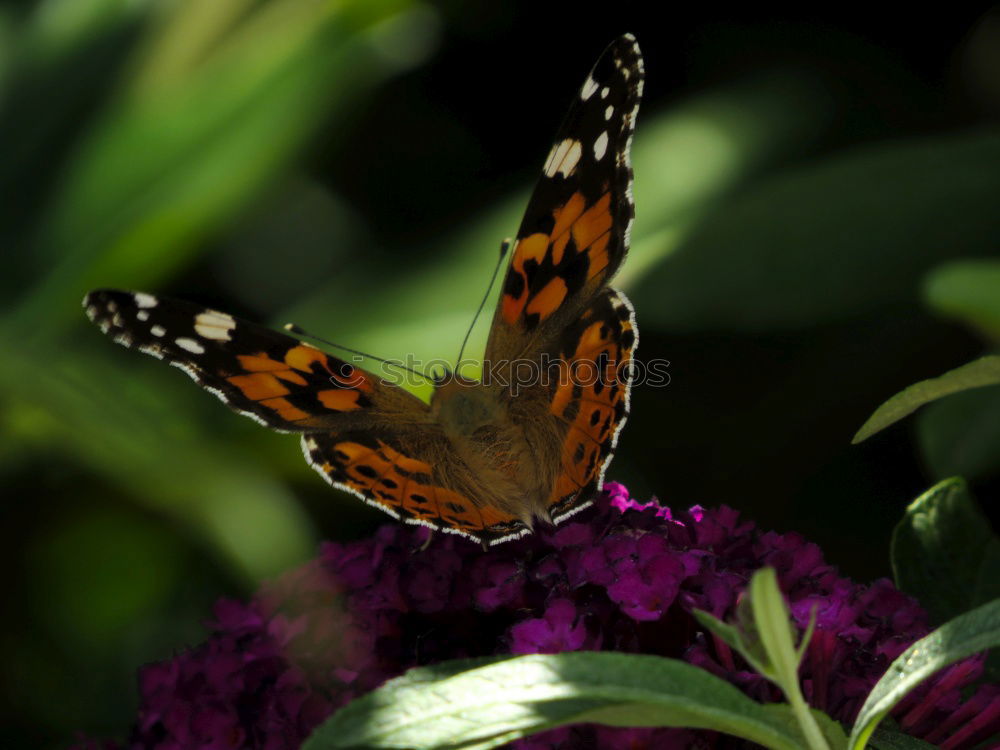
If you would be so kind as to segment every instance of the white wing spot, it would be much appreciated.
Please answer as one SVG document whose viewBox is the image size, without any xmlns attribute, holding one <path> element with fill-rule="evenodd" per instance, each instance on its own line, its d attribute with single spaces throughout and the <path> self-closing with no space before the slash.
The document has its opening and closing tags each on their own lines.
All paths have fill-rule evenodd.
<svg viewBox="0 0 1000 750">
<path fill-rule="evenodd" d="M 137 319 L 144 322 L 148 320 L 150 315 L 148 311 L 143 309 L 139 309 L 136 315 Z"/>
<path fill-rule="evenodd" d="M 554 145 L 551 150 L 545 164 L 543 171 L 546 177 L 553 177 L 556 173 L 559 163 L 564 156 L 569 147 L 570 141 L 565 140 Z"/>
<path fill-rule="evenodd" d="M 614 108 L 612 105 L 608 105 L 606 109 L 604 114 L 605 120 L 610 120 L 614 112 Z"/>
<path fill-rule="evenodd" d="M 175 339 L 175 344 L 183 349 L 195 354 L 202 354 L 205 350 L 203 346 L 194 339 L 182 337 Z"/>
<path fill-rule="evenodd" d="M 603 87 L 601 91 L 600 95 L 602 99 L 606 99 L 609 96 L 610 92 L 610 88 L 608 87 Z"/>
<path fill-rule="evenodd" d="M 158 304 L 158 300 L 154 296 L 147 293 L 138 292 L 134 294 L 134 300 L 137 306 L 141 308 L 150 308 L 154 307 Z"/>
<path fill-rule="evenodd" d="M 570 139 L 565 139 L 554 146 L 546 162 L 544 169 L 545 176 L 550 178 L 560 173 L 567 177 L 573 174 L 582 154 L 581 144 L 578 140 Z"/>
<path fill-rule="evenodd" d="M 164 359 L 164 355 L 159 345 L 154 344 L 152 345 L 139 345 L 139 351 L 157 358 L 158 359 Z"/>
<path fill-rule="evenodd" d="M 154 336 L 161 337 L 165 335 L 166 329 L 162 326 L 154 324 L 151 328 L 151 332 Z"/>
<path fill-rule="evenodd" d="M 608 144 L 608 135 L 607 131 L 603 131 L 594 142 L 593 147 L 595 159 L 599 161 L 605 156 Z"/>
<path fill-rule="evenodd" d="M 598 88 L 598 83 L 592 79 L 589 74 L 580 92 L 580 96 L 581 100 L 586 101 L 589 99 Z"/>
<path fill-rule="evenodd" d="M 202 338 L 224 341 L 231 341 L 230 333 L 236 326 L 235 320 L 227 314 L 210 310 L 198 314 L 195 319 L 195 330 Z"/>
</svg>

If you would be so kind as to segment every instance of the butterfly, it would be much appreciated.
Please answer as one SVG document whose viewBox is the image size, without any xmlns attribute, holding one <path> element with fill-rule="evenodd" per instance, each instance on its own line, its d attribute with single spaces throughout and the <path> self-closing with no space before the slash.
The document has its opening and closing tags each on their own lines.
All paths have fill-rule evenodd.
<svg viewBox="0 0 1000 750">
<path fill-rule="evenodd" d="M 643 63 L 635 38 L 624 34 L 606 49 L 574 98 L 532 194 L 514 243 L 483 359 L 483 378 L 475 380 L 452 373 L 436 374 L 429 404 L 400 386 L 296 338 L 194 303 L 138 292 L 96 289 L 82 301 L 88 317 L 117 342 L 177 366 L 234 410 L 278 431 L 300 433 L 305 460 L 328 482 L 401 519 L 494 545 L 529 533 L 538 519 L 555 525 L 591 504 L 600 490 L 620 432 L 628 415 L 633 356 L 638 340 L 634 311 L 626 296 L 607 285 L 626 257 L 634 212 L 629 151 L 643 85 Z"/>
</svg>

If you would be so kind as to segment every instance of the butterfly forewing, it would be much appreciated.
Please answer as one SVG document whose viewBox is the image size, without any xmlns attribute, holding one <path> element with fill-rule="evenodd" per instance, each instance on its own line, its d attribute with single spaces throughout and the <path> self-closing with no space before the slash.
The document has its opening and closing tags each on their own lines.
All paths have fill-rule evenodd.
<svg viewBox="0 0 1000 750">
<path fill-rule="evenodd" d="M 373 375 L 299 340 L 227 314 L 184 301 L 138 292 L 99 290 L 89 293 L 83 303 L 88 315 L 104 332 L 126 347 L 135 348 L 178 367 L 233 409 L 276 430 L 290 432 L 312 431 L 365 420 L 377 402 L 380 409 L 404 413 L 427 408 L 422 402 L 401 389 L 386 390 Z"/>
<path fill-rule="evenodd" d="M 631 190 L 632 178 L 629 151 L 643 85 L 643 64 L 634 37 L 626 34 L 611 44 L 598 61 L 574 99 L 545 163 L 520 226 L 487 346 L 486 359 L 493 361 L 534 355 L 551 345 L 553 338 L 576 317 L 618 269 L 626 255 L 634 212 Z"/>
</svg>

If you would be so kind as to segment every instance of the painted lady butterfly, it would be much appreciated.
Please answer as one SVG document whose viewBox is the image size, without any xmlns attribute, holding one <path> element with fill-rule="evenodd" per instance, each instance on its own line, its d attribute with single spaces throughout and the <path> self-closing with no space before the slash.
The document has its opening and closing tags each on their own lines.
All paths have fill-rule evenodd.
<svg viewBox="0 0 1000 750">
<path fill-rule="evenodd" d="M 637 331 L 632 307 L 623 294 L 606 285 L 626 257 L 633 215 L 629 150 L 643 84 L 643 63 L 634 37 L 625 34 L 603 53 L 573 102 L 532 195 L 516 239 L 487 344 L 483 369 L 494 377 L 475 382 L 455 374 L 437 378 L 430 405 L 402 388 L 294 338 L 192 303 L 141 293 L 101 290 L 88 293 L 83 303 L 89 318 L 116 341 L 176 365 L 236 411 L 279 431 L 300 433 L 306 461 L 333 486 L 351 492 L 397 518 L 495 544 L 527 534 L 536 518 L 555 524 L 590 504 L 600 487 L 627 414 Z M 515 370 L 525 362 L 542 364 L 534 381 L 523 383 Z"/>
</svg>

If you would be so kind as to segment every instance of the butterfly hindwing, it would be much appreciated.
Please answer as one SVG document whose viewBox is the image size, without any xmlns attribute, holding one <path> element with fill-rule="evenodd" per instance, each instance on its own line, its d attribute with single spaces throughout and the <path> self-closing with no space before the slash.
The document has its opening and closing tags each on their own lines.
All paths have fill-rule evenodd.
<svg viewBox="0 0 1000 750">
<path fill-rule="evenodd" d="M 590 504 L 590 500 L 602 489 L 604 473 L 610 461 L 630 409 L 630 392 L 633 376 L 632 358 L 638 343 L 638 332 L 632 307 L 623 293 L 606 287 L 579 318 L 575 325 L 565 331 L 560 356 L 560 377 L 552 388 L 549 416 L 563 427 L 559 475 L 548 500 L 549 514 L 555 523 Z"/>
<path fill-rule="evenodd" d="M 397 519 L 467 536 L 486 543 L 522 535 L 527 528 L 511 515 L 482 502 L 476 491 L 476 476 L 457 477 L 447 469 L 454 469 L 453 447 L 438 427 L 432 425 L 417 432 L 378 428 L 338 433 L 322 433 L 303 435 L 302 444 L 306 459 L 328 482 L 386 510 Z"/>
</svg>

